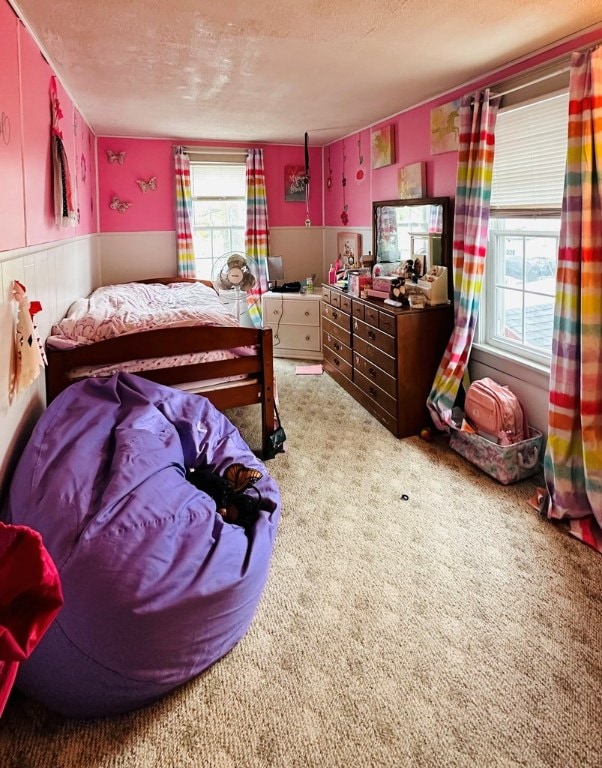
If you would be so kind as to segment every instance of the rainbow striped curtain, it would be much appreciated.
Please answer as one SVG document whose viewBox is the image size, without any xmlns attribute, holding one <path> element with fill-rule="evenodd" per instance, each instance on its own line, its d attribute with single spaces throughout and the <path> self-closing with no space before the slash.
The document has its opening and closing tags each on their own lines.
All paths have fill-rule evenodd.
<svg viewBox="0 0 602 768">
<path fill-rule="evenodd" d="M 547 447 L 544 462 L 545 479 L 549 495 L 547 514 L 549 518 L 567 519 L 571 533 L 602 552 L 602 169 L 602 48 L 572 54 L 569 94 L 568 144 L 558 261 L 550 385 Z"/>
<path fill-rule="evenodd" d="M 268 288 L 267 259 L 269 255 L 269 232 L 263 154 L 262 149 L 252 149 L 248 151 L 246 164 L 247 204 L 247 219 L 245 235 L 245 250 L 252 263 L 256 281 L 254 288 L 247 295 L 247 302 L 249 310 L 249 315 L 255 327 L 261 327 L 262 318 L 261 313 L 261 296 Z"/>
<path fill-rule="evenodd" d="M 183 147 L 179 146 L 174 149 L 175 163 L 176 205 L 177 266 L 177 276 L 193 278 L 196 276 L 196 268 L 192 227 L 192 204 L 190 180 L 190 163 L 189 158 Z"/>
<path fill-rule="evenodd" d="M 465 372 L 474 337 L 480 301 L 488 234 L 489 208 L 494 152 L 494 129 L 500 99 L 490 97 L 489 90 L 462 97 L 460 111 L 460 130 L 453 242 L 454 305 L 455 319 L 454 328 L 438 370 L 426 404 L 437 429 L 446 430 L 451 421 L 452 410 Z"/>
</svg>

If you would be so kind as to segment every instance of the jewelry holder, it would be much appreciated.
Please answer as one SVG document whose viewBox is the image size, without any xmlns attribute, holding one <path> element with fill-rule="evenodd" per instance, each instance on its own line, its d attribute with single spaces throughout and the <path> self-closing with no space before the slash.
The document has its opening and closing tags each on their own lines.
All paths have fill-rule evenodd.
<svg viewBox="0 0 602 768">
<path fill-rule="evenodd" d="M 427 303 L 430 305 L 444 304 L 448 302 L 448 283 L 447 268 L 442 266 L 433 266 L 425 276 L 419 279 L 417 285 L 425 295 Z"/>
</svg>

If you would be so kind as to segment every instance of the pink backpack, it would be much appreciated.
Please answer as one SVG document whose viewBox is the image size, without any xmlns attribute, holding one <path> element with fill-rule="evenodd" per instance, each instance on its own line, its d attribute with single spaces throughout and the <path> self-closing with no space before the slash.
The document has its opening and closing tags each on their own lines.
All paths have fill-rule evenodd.
<svg viewBox="0 0 602 768">
<path fill-rule="evenodd" d="M 529 438 L 529 428 L 525 413 L 516 396 L 505 386 L 500 385 L 490 378 L 486 377 L 471 384 L 467 391 L 465 401 L 465 414 L 467 419 L 479 434 L 488 438 L 501 445 L 510 445 Z"/>
</svg>

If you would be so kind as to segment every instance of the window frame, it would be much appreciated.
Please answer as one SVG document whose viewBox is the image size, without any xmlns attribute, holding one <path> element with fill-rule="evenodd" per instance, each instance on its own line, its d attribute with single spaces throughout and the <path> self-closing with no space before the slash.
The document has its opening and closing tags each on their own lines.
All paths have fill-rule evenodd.
<svg viewBox="0 0 602 768">
<path fill-rule="evenodd" d="M 535 224 L 538 219 L 553 220 L 560 219 L 562 207 L 562 191 L 560 187 L 557 206 L 551 202 L 549 196 L 545 197 L 545 206 L 533 195 L 525 201 L 524 195 L 518 193 L 516 197 L 521 203 L 505 206 L 495 205 L 495 197 L 493 193 L 489 219 L 489 227 L 483 288 L 475 344 L 476 348 L 542 371 L 549 371 L 551 360 L 551 344 L 547 353 L 520 341 L 513 341 L 500 335 L 497 328 L 501 321 L 506 321 L 506 315 L 499 317 L 499 289 L 520 290 L 522 295 L 521 305 L 524 323 L 526 297 L 536 295 L 537 291 L 529 290 L 529 283 L 525 280 L 526 254 L 523 253 L 523 277 L 520 287 L 504 285 L 508 272 L 503 272 L 500 280 L 500 269 L 506 270 L 505 252 L 501 264 L 495 245 L 502 235 L 494 228 L 495 219 L 527 219 Z M 564 87 L 521 102 L 514 101 L 511 105 L 500 110 L 509 112 L 542 103 L 561 95 L 565 97 L 567 103 L 564 137 L 568 130 L 568 87 Z M 555 237 L 559 245 L 560 227 L 556 233 L 545 229 L 539 230 L 509 228 L 507 234 L 522 237 Z M 566 156 L 566 145 L 563 141 L 558 150 L 561 163 Z M 547 178 L 542 194 L 550 193 Z M 555 288 L 553 294 L 545 291 L 543 295 L 555 297 Z M 492 180 L 492 193 L 496 192 Z M 532 189 L 537 190 L 537 185 L 533 184 Z M 561 136 L 563 131 L 557 131 Z"/>
<path fill-rule="evenodd" d="M 240 166 L 243 171 L 243 177 L 246 173 L 246 152 L 242 153 L 236 153 L 234 157 L 221 154 L 199 154 L 190 157 L 191 196 L 192 202 L 192 233 L 194 241 L 198 242 L 199 233 L 208 233 L 211 246 L 211 258 L 198 256 L 198 248 L 195 248 L 195 266 L 198 278 L 212 280 L 215 263 L 226 253 L 233 251 L 244 251 L 244 239 L 246 228 L 246 184 L 243 195 L 209 195 L 195 194 L 194 185 L 195 167 L 202 166 Z M 195 226 L 195 203 L 227 203 L 230 202 L 239 202 L 245 204 L 242 213 L 242 224 L 220 224 L 201 226 Z M 228 232 L 230 247 L 218 253 L 215 249 L 215 233 Z M 243 243 L 241 248 L 232 247 L 234 233 L 238 234 L 238 240 Z M 206 273 L 205 266 L 209 266 L 209 274 Z"/>
</svg>

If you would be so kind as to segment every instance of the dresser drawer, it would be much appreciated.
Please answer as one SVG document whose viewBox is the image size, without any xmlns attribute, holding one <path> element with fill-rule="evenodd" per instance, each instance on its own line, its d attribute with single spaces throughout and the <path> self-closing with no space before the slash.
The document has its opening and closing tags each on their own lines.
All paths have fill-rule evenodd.
<svg viewBox="0 0 602 768">
<path fill-rule="evenodd" d="M 396 316 L 383 312 L 379 310 L 378 327 L 385 332 L 393 336 L 396 336 L 397 330 L 397 320 Z"/>
<path fill-rule="evenodd" d="M 263 316 L 263 320 L 265 324 L 276 324 L 280 323 L 281 327 L 285 324 L 296 325 L 311 325 L 319 328 L 320 322 L 320 304 L 319 300 L 303 299 L 298 300 L 290 299 L 281 300 L 280 299 L 264 299 Z"/>
<path fill-rule="evenodd" d="M 377 308 L 370 305 L 366 305 L 365 308 L 364 318 L 367 323 L 376 327 L 378 327 L 379 323 L 379 312 Z"/>
<path fill-rule="evenodd" d="M 274 353 L 280 348 L 301 351 L 312 351 L 317 352 L 321 350 L 320 337 L 320 331 L 319 327 L 286 325 L 282 322 L 279 327 L 277 324 L 265 324 L 272 329 Z"/>
<path fill-rule="evenodd" d="M 331 291 L 330 296 L 330 300 L 329 302 L 331 305 L 340 309 L 341 307 L 341 296 L 343 295 L 335 291 Z"/>
<path fill-rule="evenodd" d="M 351 311 L 352 316 L 357 318 L 361 320 L 364 320 L 365 305 L 363 303 L 356 300 L 352 300 L 352 313 Z"/>
<path fill-rule="evenodd" d="M 353 377 L 353 371 L 352 366 L 349 362 L 325 345 L 323 349 L 323 353 L 324 361 L 329 364 L 346 378 L 351 381 Z"/>
<path fill-rule="evenodd" d="M 366 378 L 373 382 L 377 386 L 393 398 L 397 397 L 397 384 L 396 379 L 368 360 L 360 355 L 357 351 L 354 351 L 353 358 L 354 369 Z"/>
<path fill-rule="evenodd" d="M 392 336 L 366 323 L 354 318 L 353 321 L 353 331 L 355 335 L 373 345 L 386 354 L 394 357 L 396 350 L 396 339 Z"/>
<path fill-rule="evenodd" d="M 356 352 L 372 364 L 374 364 L 394 378 L 396 377 L 396 362 L 394 358 L 384 353 L 369 343 L 357 336 L 354 337 L 353 344 L 354 353 Z"/>
<path fill-rule="evenodd" d="M 325 287 L 322 287 L 322 300 L 326 303 L 330 303 L 330 299 L 331 293 L 330 289 Z"/>
<path fill-rule="evenodd" d="M 362 375 L 359 371 L 355 369 L 353 375 L 354 382 L 371 401 L 379 405 L 385 411 L 392 416 L 396 418 L 397 410 L 397 404 L 396 399 L 392 397 L 379 387 L 370 379 Z"/>
<path fill-rule="evenodd" d="M 323 318 L 327 319 L 335 323 L 346 330 L 351 330 L 351 316 L 339 308 L 328 305 L 323 305 Z"/>
<path fill-rule="evenodd" d="M 328 333 L 324 333 L 323 340 L 324 348 L 328 348 L 335 354 L 351 365 L 353 361 L 353 354 L 351 348 L 346 344 L 334 337 Z"/>
<path fill-rule="evenodd" d="M 351 332 L 341 327 L 330 321 L 325 316 L 323 319 L 323 335 L 324 343 L 332 347 L 331 339 L 337 340 L 349 347 L 351 347 Z"/>
<path fill-rule="evenodd" d="M 347 295 L 341 295 L 340 308 L 346 312 L 350 314 L 352 307 L 352 299 Z"/>
</svg>

